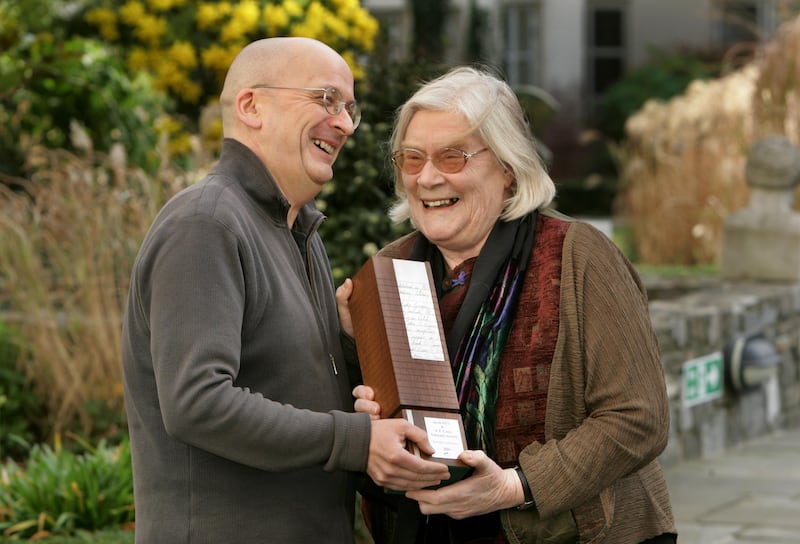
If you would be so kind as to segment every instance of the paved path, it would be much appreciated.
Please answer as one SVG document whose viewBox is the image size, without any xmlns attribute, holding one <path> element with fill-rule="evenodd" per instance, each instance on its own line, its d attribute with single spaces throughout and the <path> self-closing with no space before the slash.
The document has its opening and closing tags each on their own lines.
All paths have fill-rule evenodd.
<svg viewBox="0 0 800 544">
<path fill-rule="evenodd" d="M 800 429 L 789 429 L 776 432 L 730 449 L 723 454 L 708 459 L 687 461 L 665 469 L 676 521 L 679 531 L 678 544 L 800 544 Z"/>
</svg>

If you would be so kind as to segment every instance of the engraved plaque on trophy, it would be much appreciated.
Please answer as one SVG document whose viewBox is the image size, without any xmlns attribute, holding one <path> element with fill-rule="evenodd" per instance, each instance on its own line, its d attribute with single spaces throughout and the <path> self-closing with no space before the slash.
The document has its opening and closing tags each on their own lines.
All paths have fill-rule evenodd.
<svg viewBox="0 0 800 544">
<path fill-rule="evenodd" d="M 429 263 L 378 256 L 372 256 L 353 278 L 354 288 L 349 302 L 364 384 L 374 388 L 376 401 L 381 405 L 383 417 L 401 417 L 426 430 L 430 442 L 436 451 L 430 459 L 449 465 L 451 476 L 450 483 L 464 476 L 469 469 L 456 459 L 467 446 L 447 348 Z M 422 455 L 412 443 L 409 450 L 418 455 Z"/>
</svg>

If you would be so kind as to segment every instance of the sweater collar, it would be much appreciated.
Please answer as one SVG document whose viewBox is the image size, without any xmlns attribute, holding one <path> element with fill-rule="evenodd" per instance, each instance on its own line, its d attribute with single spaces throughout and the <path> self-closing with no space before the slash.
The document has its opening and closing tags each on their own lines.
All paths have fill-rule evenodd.
<svg viewBox="0 0 800 544">
<path fill-rule="evenodd" d="M 274 221 L 283 226 L 287 226 L 287 217 L 290 204 L 283 194 L 274 178 L 267 168 L 254 152 L 237 140 L 230 138 L 224 138 L 219 162 L 215 168 L 215 172 L 235 180 L 239 183 L 249 197 Z M 324 215 L 318 211 L 312 200 L 301 208 L 295 221 L 293 229 L 302 232 L 308 233 L 312 230 L 324 219 Z"/>
</svg>

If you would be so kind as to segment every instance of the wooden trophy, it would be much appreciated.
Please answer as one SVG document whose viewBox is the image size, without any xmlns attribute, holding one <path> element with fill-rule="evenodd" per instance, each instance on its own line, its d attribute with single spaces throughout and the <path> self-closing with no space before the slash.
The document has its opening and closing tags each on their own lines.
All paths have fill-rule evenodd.
<svg viewBox="0 0 800 544">
<path fill-rule="evenodd" d="M 459 480 L 470 469 L 456 458 L 467 446 L 440 314 L 429 263 L 385 257 L 372 256 L 353 278 L 354 287 L 349 303 L 364 384 L 374 388 L 376 401 L 381 405 L 382 417 L 402 417 L 425 430 L 435 451 L 434 456 L 423 455 L 413 442 L 408 449 L 416 455 L 449 465 L 451 477 L 444 485 Z"/>
</svg>

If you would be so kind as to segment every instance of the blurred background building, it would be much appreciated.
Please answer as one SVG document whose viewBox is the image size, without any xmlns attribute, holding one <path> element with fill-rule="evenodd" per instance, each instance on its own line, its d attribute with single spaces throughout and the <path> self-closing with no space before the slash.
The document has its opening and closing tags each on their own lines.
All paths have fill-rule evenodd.
<svg viewBox="0 0 800 544">
<path fill-rule="evenodd" d="M 414 28 L 430 24 L 432 17 L 442 16 L 440 51 L 433 51 L 447 65 L 478 61 L 499 67 L 512 86 L 534 86 L 547 92 L 559 105 L 559 111 L 541 137 L 555 157 L 550 172 L 560 179 L 585 176 L 594 168 L 586 142 L 585 129 L 594 127 L 598 105 L 605 91 L 630 71 L 649 62 L 653 51 L 681 51 L 733 65 L 749 60 L 759 44 L 773 36 L 781 21 L 797 13 L 800 3 L 796 0 L 407 0 L 365 0 L 361 3 L 382 23 L 389 57 L 397 60 L 416 56 L 414 49 L 421 39 L 416 33 L 433 31 Z"/>
<path fill-rule="evenodd" d="M 476 60 L 470 49 L 473 28 L 480 32 L 478 57 L 501 68 L 512 85 L 533 85 L 541 87 L 553 95 L 580 119 L 590 119 L 593 104 L 606 88 L 621 78 L 627 70 L 647 62 L 651 49 L 683 49 L 744 55 L 746 51 L 730 51 L 733 46 L 744 49 L 771 36 L 779 24 L 783 12 L 800 6 L 800 2 L 780 0 L 429 0 L 427 4 L 441 4 L 447 13 L 444 29 L 443 60 L 450 65 Z M 382 24 L 387 33 L 391 54 L 395 59 L 410 55 L 414 22 L 412 1 L 406 0 L 364 0 L 363 4 Z"/>
</svg>

